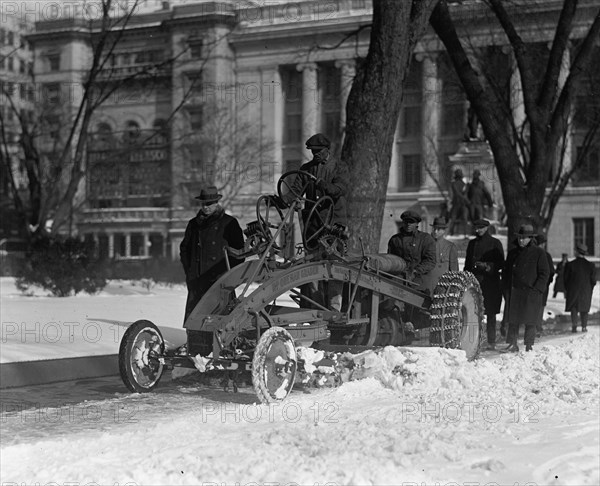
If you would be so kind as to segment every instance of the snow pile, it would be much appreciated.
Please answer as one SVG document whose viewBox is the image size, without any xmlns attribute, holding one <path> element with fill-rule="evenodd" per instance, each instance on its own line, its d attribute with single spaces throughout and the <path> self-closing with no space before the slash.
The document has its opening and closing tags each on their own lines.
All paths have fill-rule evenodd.
<svg viewBox="0 0 600 486">
<path fill-rule="evenodd" d="M 430 397 L 463 403 L 476 398 L 477 402 L 488 401 L 509 409 L 519 401 L 535 402 L 536 406 L 543 404 L 546 412 L 561 408 L 566 404 L 582 405 L 590 402 L 597 403 L 599 385 L 599 338 L 595 333 L 573 338 L 562 344 L 537 346 L 533 352 L 500 355 L 495 359 L 482 359 L 468 362 L 463 351 L 437 348 L 405 348 L 387 347 L 381 350 L 368 351 L 355 355 L 347 353 L 338 358 L 337 369 L 343 383 L 370 378 L 377 380 L 386 388 L 401 393 L 403 397 Z"/>
</svg>

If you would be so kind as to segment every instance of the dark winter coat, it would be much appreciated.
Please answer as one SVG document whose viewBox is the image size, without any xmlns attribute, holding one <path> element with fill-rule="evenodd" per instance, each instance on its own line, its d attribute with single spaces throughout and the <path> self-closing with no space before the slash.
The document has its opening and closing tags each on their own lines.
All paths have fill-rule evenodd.
<svg viewBox="0 0 600 486">
<path fill-rule="evenodd" d="M 486 232 L 480 238 L 479 236 L 469 241 L 466 252 L 465 266 L 464 270 L 473 273 L 479 281 L 484 299 L 484 305 L 486 314 L 499 314 L 502 301 L 501 278 L 501 274 L 504 264 L 504 252 L 501 242 Z"/>
<path fill-rule="evenodd" d="M 221 207 L 216 212 L 206 218 L 201 211 L 192 219 L 188 223 L 183 240 L 180 245 L 180 259 L 188 282 L 200 279 L 209 282 L 215 282 L 227 269 L 223 248 L 227 246 L 237 249 L 243 249 L 244 245 L 243 233 L 237 220 L 231 216 L 226 214 Z M 229 257 L 229 261 L 232 267 L 244 261 Z"/>
<path fill-rule="evenodd" d="M 504 269 L 502 282 L 507 296 L 507 302 L 508 322 L 519 323 L 536 323 L 542 311 L 543 305 L 543 294 L 546 289 L 549 272 L 548 263 L 544 250 L 530 242 L 526 247 L 522 248 L 518 245 L 509 251 L 507 257 Z"/>
<path fill-rule="evenodd" d="M 388 243 L 388 253 L 399 256 L 405 260 L 407 264 L 407 271 L 415 275 L 415 281 L 422 282 L 423 276 L 428 273 L 434 268 L 436 264 L 435 241 L 430 234 L 415 230 L 414 233 L 408 233 L 402 228 L 399 233 L 391 237 Z"/>
<path fill-rule="evenodd" d="M 565 311 L 590 312 L 591 303 L 593 288 L 596 282 L 596 274 L 594 264 L 583 257 L 577 257 L 576 259 L 566 264 L 564 272 L 564 281 L 566 293 L 566 298 Z"/>
<path fill-rule="evenodd" d="M 348 189 L 348 177 L 346 167 L 335 157 L 331 154 L 326 163 L 322 164 L 317 161 L 313 160 L 302 165 L 299 170 L 310 173 L 318 179 L 317 183 L 310 181 L 306 181 L 301 177 L 297 177 L 292 186 L 297 194 L 304 183 L 308 183 L 305 194 L 308 201 L 302 214 L 305 221 L 309 214 L 312 204 L 325 196 L 331 197 L 334 203 L 333 219 L 332 223 L 337 223 L 347 225 L 347 204 L 346 197 Z"/>
<path fill-rule="evenodd" d="M 458 271 L 458 254 L 456 246 L 445 238 L 441 237 L 436 240 L 434 238 L 435 247 L 436 264 L 432 270 L 423 276 L 423 286 L 429 289 L 432 294 L 441 276 L 448 271 Z"/>
</svg>

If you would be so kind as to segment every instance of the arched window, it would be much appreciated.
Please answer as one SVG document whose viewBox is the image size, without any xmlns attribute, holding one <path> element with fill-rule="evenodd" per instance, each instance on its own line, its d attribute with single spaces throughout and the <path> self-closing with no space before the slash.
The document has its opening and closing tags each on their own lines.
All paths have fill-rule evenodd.
<svg viewBox="0 0 600 486">
<path fill-rule="evenodd" d="M 168 130 L 168 126 L 166 120 L 162 119 L 156 119 L 153 124 L 153 131 L 157 133 L 154 133 L 152 138 L 152 142 L 157 145 L 162 145 L 167 143 L 169 133 Z"/>
<path fill-rule="evenodd" d="M 98 147 L 105 149 L 110 148 L 113 144 L 113 136 L 112 127 L 108 123 L 104 122 L 97 123 L 95 134 L 95 141 Z"/>
<path fill-rule="evenodd" d="M 126 124 L 125 136 L 124 137 L 127 142 L 131 143 L 135 143 L 139 140 L 141 132 L 140 126 L 137 122 L 133 120 L 129 120 Z"/>
</svg>

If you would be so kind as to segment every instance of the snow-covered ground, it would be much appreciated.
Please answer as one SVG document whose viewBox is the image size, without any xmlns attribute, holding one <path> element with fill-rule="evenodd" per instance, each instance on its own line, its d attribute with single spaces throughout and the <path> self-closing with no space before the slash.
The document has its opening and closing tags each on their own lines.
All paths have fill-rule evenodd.
<svg viewBox="0 0 600 486">
<path fill-rule="evenodd" d="M 222 392 L 217 386 L 191 376 L 173 381 L 167 376 L 154 394 L 128 394 L 120 383 L 99 386 L 96 395 L 84 402 L 66 398 L 78 392 L 76 384 L 53 385 L 50 396 L 2 389 L 0 475 L 2 484 L 230 484 L 249 485 L 276 484 L 363 485 L 479 484 L 600 485 L 599 353 L 600 345 L 599 327 L 593 324 L 587 334 L 547 336 L 529 354 L 485 354 L 482 359 L 467 363 L 461 351 L 427 348 L 389 348 L 352 357 L 355 366 L 341 387 L 303 390 L 295 389 L 285 402 L 270 406 L 257 404 L 251 387 L 242 388 L 239 394 Z M 173 332 L 181 324 L 185 289 L 156 287 L 148 290 L 136 285 L 114 283 L 100 295 L 67 298 L 25 297 L 7 292 L 2 280 L 2 322 L 12 322 L 80 322 L 81 329 L 88 322 L 124 323 L 147 316 L 162 326 L 173 321 Z M 51 339 L 30 344 L 3 338 L 2 353 L 24 343 L 26 351 L 50 347 Z M 88 347 L 86 339 L 78 340 L 79 346 L 67 339 L 63 349 Z M 560 313 L 564 301 L 558 301 L 555 310 Z"/>
</svg>

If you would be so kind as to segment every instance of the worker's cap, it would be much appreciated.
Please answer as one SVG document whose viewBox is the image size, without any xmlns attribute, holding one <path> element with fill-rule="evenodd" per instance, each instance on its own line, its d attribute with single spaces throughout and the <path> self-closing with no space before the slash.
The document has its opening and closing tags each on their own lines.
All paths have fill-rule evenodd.
<svg viewBox="0 0 600 486">
<path fill-rule="evenodd" d="M 480 228 L 489 226 L 490 224 L 491 223 L 487 220 L 483 219 L 478 219 L 473 222 L 473 226 L 476 228 Z"/>
<path fill-rule="evenodd" d="M 406 222 L 407 223 L 416 223 L 420 222 L 422 218 L 419 214 L 414 211 L 410 210 L 406 210 L 408 211 L 403 212 L 400 217 L 402 221 Z"/>
<path fill-rule="evenodd" d="M 324 134 L 318 133 L 309 138 L 306 142 L 306 149 L 321 149 L 328 148 L 332 145 L 330 141 Z"/>
</svg>

